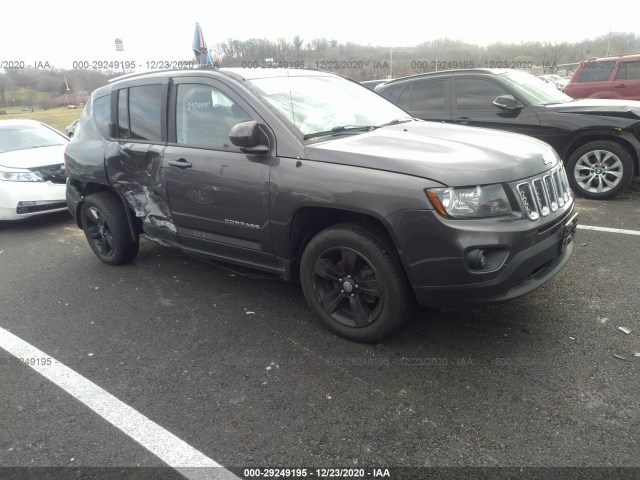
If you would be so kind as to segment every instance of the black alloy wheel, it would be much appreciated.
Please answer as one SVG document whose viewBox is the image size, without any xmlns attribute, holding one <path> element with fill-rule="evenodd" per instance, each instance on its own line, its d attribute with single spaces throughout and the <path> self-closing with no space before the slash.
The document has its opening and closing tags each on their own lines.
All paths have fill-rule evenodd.
<svg viewBox="0 0 640 480">
<path fill-rule="evenodd" d="M 384 303 L 384 290 L 379 275 L 371 264 L 362 254 L 350 248 L 343 247 L 328 249 L 317 258 L 313 268 L 313 280 L 316 295 L 325 313 L 338 322 L 349 327 L 364 327 L 376 321 L 380 314 Z"/>
<path fill-rule="evenodd" d="M 394 333 L 405 323 L 411 313 L 414 299 L 403 269 L 391 241 L 374 228 L 359 224 L 340 224 L 322 231 L 310 240 L 302 255 L 300 270 L 300 279 L 305 297 L 311 309 L 323 322 L 328 329 L 341 336 L 354 341 L 367 342 L 377 341 Z"/>
<path fill-rule="evenodd" d="M 85 198 L 81 210 L 81 222 L 87 241 L 98 258 L 106 263 L 114 265 L 127 263 L 137 255 L 139 247 L 137 235 L 135 241 L 132 237 L 124 206 L 120 199 L 110 192 L 105 191 L 93 194 Z"/>
</svg>

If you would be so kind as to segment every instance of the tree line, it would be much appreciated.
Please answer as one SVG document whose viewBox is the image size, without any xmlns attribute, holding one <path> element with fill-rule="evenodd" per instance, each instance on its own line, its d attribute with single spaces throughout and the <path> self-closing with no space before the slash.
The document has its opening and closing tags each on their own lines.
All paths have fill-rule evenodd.
<svg viewBox="0 0 640 480">
<path fill-rule="evenodd" d="M 534 73 L 558 73 L 570 75 L 580 62 L 590 58 L 640 53 L 640 37 L 634 33 L 613 33 L 573 43 L 554 43 L 541 41 L 514 43 L 496 43 L 485 46 L 480 46 L 446 38 L 429 41 L 407 48 L 361 45 L 353 42 L 341 43 L 333 39 L 317 38 L 306 40 L 297 35 L 290 41 L 283 38 L 272 40 L 266 39 L 228 40 L 215 45 L 209 50 L 216 66 L 250 68 L 273 67 L 308 67 L 337 72 L 359 81 L 374 79 L 392 78 L 437 70 L 463 68 L 521 68 Z M 54 99 L 71 92 L 70 102 L 74 103 L 122 72 L 78 69 L 69 70 L 24 68 L 5 70 L 0 76 L 0 106 L 52 106 Z"/>
<path fill-rule="evenodd" d="M 634 33 L 612 33 L 595 38 L 573 43 L 554 43 L 541 41 L 514 43 L 496 43 L 485 46 L 480 46 L 446 38 L 425 42 L 413 47 L 399 48 L 343 43 L 330 39 L 312 39 L 306 42 L 298 35 L 290 42 L 281 38 L 276 40 L 260 39 L 238 40 L 230 39 L 211 48 L 211 56 L 219 66 L 248 68 L 303 64 L 307 67 L 334 70 L 358 81 L 403 76 L 437 70 L 457 68 L 522 68 L 537 74 L 552 73 L 571 74 L 580 62 L 590 58 L 640 53 L 640 37 Z"/>
</svg>

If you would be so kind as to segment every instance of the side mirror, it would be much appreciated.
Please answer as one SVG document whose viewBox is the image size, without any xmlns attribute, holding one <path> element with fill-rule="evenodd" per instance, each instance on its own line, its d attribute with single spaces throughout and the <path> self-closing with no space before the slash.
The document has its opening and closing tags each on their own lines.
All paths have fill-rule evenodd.
<svg viewBox="0 0 640 480">
<path fill-rule="evenodd" d="M 512 95 L 503 95 L 501 96 L 497 96 L 493 102 L 492 102 L 496 107 L 507 110 L 514 110 L 520 108 L 515 99 Z"/>
<path fill-rule="evenodd" d="M 267 145 L 260 145 L 260 129 L 256 120 L 255 120 L 235 124 L 230 130 L 229 137 L 232 143 L 240 148 L 241 151 L 245 153 L 256 154 L 264 154 L 269 153 L 269 149 Z"/>
</svg>

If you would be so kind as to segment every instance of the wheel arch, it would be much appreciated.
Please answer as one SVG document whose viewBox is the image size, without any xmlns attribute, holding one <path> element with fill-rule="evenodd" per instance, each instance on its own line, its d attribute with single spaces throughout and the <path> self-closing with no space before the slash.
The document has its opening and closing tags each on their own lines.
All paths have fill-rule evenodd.
<svg viewBox="0 0 640 480">
<path fill-rule="evenodd" d="M 406 276 L 406 265 L 396 246 L 391 230 L 384 220 L 369 213 L 359 212 L 328 207 L 306 206 L 298 209 L 293 216 L 289 233 L 289 257 L 291 261 L 290 279 L 297 281 L 299 274 L 300 260 L 305 249 L 310 240 L 318 233 L 330 227 L 347 223 L 358 225 L 366 228 L 386 242 L 392 249 L 394 254 L 399 260 Z"/>
<path fill-rule="evenodd" d="M 85 198 L 90 195 L 101 192 L 109 192 L 115 195 L 123 204 L 127 219 L 132 240 L 136 240 L 138 236 L 141 232 L 141 228 L 136 221 L 136 218 L 122 193 L 106 185 L 97 183 L 89 182 L 80 185 L 76 184 L 74 186 L 82 196 L 82 200 L 76 205 L 75 217 L 78 228 L 82 229 L 82 224 L 81 211 L 84 199 Z"/>
<path fill-rule="evenodd" d="M 623 132 L 616 134 L 613 132 L 594 130 L 582 132 L 573 136 L 567 144 L 563 152 L 559 152 L 561 157 L 566 162 L 576 150 L 590 142 L 597 141 L 612 141 L 618 143 L 628 151 L 633 159 L 634 171 L 634 176 L 640 175 L 640 142 L 627 132 Z"/>
</svg>

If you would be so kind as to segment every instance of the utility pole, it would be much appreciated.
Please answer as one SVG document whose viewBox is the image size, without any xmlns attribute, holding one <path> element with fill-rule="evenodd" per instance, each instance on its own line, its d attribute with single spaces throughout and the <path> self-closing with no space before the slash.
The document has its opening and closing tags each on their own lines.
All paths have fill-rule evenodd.
<svg viewBox="0 0 640 480">
<path fill-rule="evenodd" d="M 391 47 L 390 52 L 390 71 L 389 75 L 390 79 L 393 79 L 393 50 Z"/>
<path fill-rule="evenodd" d="M 69 104 L 68 93 L 70 90 L 66 77 L 67 76 L 63 74 L 63 77 L 65 81 L 66 86 L 65 97 L 67 105 L 67 106 L 71 105 Z"/>
</svg>

